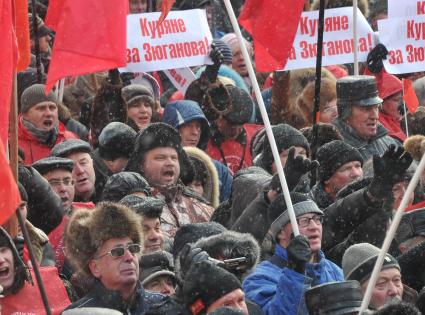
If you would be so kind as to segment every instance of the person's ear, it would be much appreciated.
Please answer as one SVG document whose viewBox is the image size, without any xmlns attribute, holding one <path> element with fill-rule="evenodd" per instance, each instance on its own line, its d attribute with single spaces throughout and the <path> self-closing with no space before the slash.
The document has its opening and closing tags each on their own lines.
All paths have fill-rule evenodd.
<svg viewBox="0 0 425 315">
<path fill-rule="evenodd" d="M 100 278 L 100 271 L 99 267 L 97 263 L 93 258 L 91 261 L 90 259 L 89 266 L 88 264 L 90 270 L 94 277 L 99 278 Z"/>
</svg>

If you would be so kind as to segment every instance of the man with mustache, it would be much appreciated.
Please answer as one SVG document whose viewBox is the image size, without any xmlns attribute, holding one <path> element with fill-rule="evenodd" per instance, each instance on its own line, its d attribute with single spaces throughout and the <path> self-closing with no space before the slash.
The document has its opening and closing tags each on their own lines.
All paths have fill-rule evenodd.
<svg viewBox="0 0 425 315">
<path fill-rule="evenodd" d="M 371 76 L 360 75 L 362 76 L 347 76 L 337 81 L 337 104 L 339 117 L 332 122 L 337 128 L 343 137 L 344 141 L 358 150 L 362 156 L 363 160 L 366 161 L 371 158 L 374 154 L 382 155 L 391 144 L 397 145 L 397 141 L 387 135 L 387 131 L 379 122 L 379 110 L 382 105 L 383 100 L 378 95 L 378 91 L 375 78 Z"/>
</svg>

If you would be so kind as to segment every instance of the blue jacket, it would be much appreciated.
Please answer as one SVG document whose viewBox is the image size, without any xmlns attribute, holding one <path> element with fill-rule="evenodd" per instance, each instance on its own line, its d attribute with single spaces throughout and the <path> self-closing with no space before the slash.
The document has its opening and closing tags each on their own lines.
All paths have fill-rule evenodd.
<svg viewBox="0 0 425 315">
<path fill-rule="evenodd" d="M 269 261 L 265 261 L 258 265 L 253 273 L 247 277 L 243 283 L 243 289 L 247 298 L 260 305 L 264 313 L 268 315 L 293 315 L 300 314 L 304 315 L 308 313 L 304 298 L 304 292 L 311 287 L 317 285 L 335 281 L 343 281 L 344 279 L 341 268 L 325 258 L 323 253 L 320 251 L 320 261 L 317 263 L 308 263 L 306 267 L 306 275 L 302 275 L 289 268 L 284 267 L 283 269 L 273 264 Z M 287 250 L 277 244 L 275 254 L 287 262 Z"/>
</svg>

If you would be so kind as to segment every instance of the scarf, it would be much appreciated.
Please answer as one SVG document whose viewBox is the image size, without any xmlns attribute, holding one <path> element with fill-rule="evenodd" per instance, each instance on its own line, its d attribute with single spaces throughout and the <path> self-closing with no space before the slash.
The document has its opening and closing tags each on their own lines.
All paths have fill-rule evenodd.
<svg viewBox="0 0 425 315">
<path fill-rule="evenodd" d="M 42 130 L 38 128 L 32 123 L 29 121 L 25 119 L 23 119 L 23 124 L 26 129 L 35 137 L 37 138 L 40 143 L 46 145 L 52 148 L 55 144 L 59 133 L 58 126 L 53 127 L 52 129 L 48 131 Z"/>
</svg>

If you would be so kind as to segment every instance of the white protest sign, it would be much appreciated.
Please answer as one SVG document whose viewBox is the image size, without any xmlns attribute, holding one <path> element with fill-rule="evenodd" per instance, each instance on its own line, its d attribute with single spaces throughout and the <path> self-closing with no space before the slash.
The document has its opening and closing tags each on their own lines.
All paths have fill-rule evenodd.
<svg viewBox="0 0 425 315">
<path fill-rule="evenodd" d="M 378 21 L 378 28 L 380 31 L 380 42 L 385 45 L 389 52 L 386 60 L 384 60 L 384 64 L 386 71 L 392 74 L 411 73 L 425 70 L 425 15 L 417 16 L 387 19 Z"/>
<path fill-rule="evenodd" d="M 425 14 L 425 0 L 388 0 L 388 19 L 399 17 L 408 16 L 420 15 Z"/>
<path fill-rule="evenodd" d="M 342 7 L 344 8 L 330 9 L 325 10 L 323 49 L 322 66 L 348 63 L 352 63 L 354 59 L 353 53 L 354 49 L 353 30 L 353 11 L 352 7 Z M 302 13 L 291 53 L 285 68 L 287 70 L 307 68 L 316 66 L 317 46 L 318 18 L 319 14 L 318 10 Z M 358 9 L 358 62 L 366 61 L 368 53 L 375 45 L 374 33 L 367 21 Z"/>
<path fill-rule="evenodd" d="M 163 22 L 158 26 L 158 20 L 160 12 L 127 15 L 127 66 L 119 71 L 136 72 L 147 72 L 202 65 L 212 62 L 208 56 L 210 43 L 212 42 L 212 36 L 207 21 L 205 10 L 198 10 L 171 11 Z"/>
<path fill-rule="evenodd" d="M 190 68 L 178 68 L 180 69 L 175 69 L 165 70 L 164 72 L 166 75 L 170 80 L 175 87 L 184 95 L 185 95 L 186 91 L 189 86 L 196 78 L 195 74 L 192 72 Z"/>
</svg>

